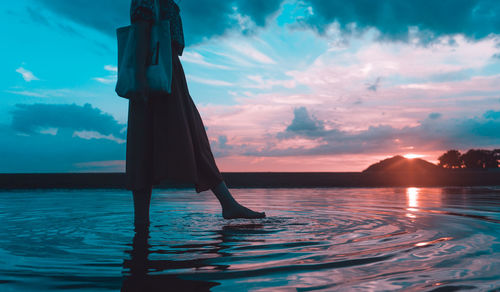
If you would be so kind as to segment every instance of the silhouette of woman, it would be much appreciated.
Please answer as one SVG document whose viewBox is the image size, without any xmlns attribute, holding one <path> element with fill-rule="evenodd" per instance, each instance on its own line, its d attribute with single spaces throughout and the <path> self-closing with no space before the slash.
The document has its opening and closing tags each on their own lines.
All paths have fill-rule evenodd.
<svg viewBox="0 0 500 292">
<path fill-rule="evenodd" d="M 148 94 L 146 77 L 146 61 L 149 49 L 151 25 L 155 17 L 155 0 L 132 0 L 130 12 L 131 23 L 136 24 L 136 43 L 137 64 L 136 79 L 139 89 L 139 98 L 129 100 L 126 157 L 126 174 L 127 178 L 126 189 L 133 191 L 135 221 L 136 229 L 149 225 L 149 209 L 152 187 L 164 180 L 189 183 L 193 183 L 197 193 L 211 189 L 221 204 L 223 219 L 241 218 L 264 218 L 266 213 L 253 211 L 238 203 L 230 193 L 216 165 L 201 117 L 189 93 L 183 69 L 179 59 L 184 50 L 184 38 L 178 5 L 172 0 L 159 0 L 160 18 L 170 20 L 172 44 L 172 82 L 171 93 L 160 96 Z"/>
</svg>

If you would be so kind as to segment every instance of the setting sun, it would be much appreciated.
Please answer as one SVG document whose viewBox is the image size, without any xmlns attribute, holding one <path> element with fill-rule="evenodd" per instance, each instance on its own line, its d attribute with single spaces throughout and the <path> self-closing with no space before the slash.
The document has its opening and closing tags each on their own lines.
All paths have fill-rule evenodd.
<svg viewBox="0 0 500 292">
<path fill-rule="evenodd" d="M 402 156 L 408 159 L 421 158 L 425 156 L 426 155 L 422 155 L 409 153 L 409 154 L 404 155 Z"/>
</svg>

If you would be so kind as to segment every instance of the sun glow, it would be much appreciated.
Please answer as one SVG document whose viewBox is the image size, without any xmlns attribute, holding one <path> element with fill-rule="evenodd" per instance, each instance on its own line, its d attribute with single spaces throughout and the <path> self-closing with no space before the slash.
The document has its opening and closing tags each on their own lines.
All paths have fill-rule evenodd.
<svg viewBox="0 0 500 292">
<path fill-rule="evenodd" d="M 410 154 L 406 154 L 402 157 L 404 157 L 408 159 L 421 158 L 425 156 L 426 155 L 424 155 L 409 153 Z"/>
</svg>

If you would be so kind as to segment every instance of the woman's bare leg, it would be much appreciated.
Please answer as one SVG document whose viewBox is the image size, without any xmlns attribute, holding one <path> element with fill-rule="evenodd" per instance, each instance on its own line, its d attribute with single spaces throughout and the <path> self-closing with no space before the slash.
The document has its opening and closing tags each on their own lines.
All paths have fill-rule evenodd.
<svg viewBox="0 0 500 292">
<path fill-rule="evenodd" d="M 255 218 L 262 218 L 266 217 L 265 212 L 256 212 L 249 209 L 243 206 L 236 201 L 226 186 L 225 182 L 220 182 L 222 183 L 211 189 L 219 201 L 221 205 L 222 209 L 223 218 L 227 219 L 246 218 L 252 219 Z"/>
<path fill-rule="evenodd" d="M 151 201 L 152 186 L 144 189 L 138 190 L 133 190 L 134 212 L 134 224 L 136 232 L 141 232 L 146 230 L 149 226 L 150 221 L 149 221 L 150 199 Z"/>
</svg>

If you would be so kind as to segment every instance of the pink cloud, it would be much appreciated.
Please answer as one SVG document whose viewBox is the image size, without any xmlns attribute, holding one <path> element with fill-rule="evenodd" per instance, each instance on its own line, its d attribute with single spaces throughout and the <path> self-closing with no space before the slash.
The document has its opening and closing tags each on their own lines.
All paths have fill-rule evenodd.
<svg viewBox="0 0 500 292">
<path fill-rule="evenodd" d="M 455 143 L 464 147 L 470 145 L 460 139 L 459 135 L 474 135 L 468 131 L 460 132 L 459 126 L 473 124 L 469 130 L 473 132 L 473 127 L 483 127 L 487 122 L 480 116 L 489 109 L 499 109 L 500 75 L 480 76 L 477 72 L 496 61 L 491 58 L 498 50 L 497 39 L 487 38 L 477 42 L 469 42 L 457 35 L 454 46 L 445 42 L 432 44 L 427 47 L 398 43 L 369 42 L 355 50 L 344 48 L 333 48 L 317 58 L 313 63 L 304 68 L 286 72 L 295 84 L 308 87 L 309 93 L 291 93 L 267 85 L 279 82 L 255 77 L 253 81 L 262 84 L 261 89 L 268 89 L 265 93 L 233 92 L 238 102 L 237 106 L 207 105 L 200 107 L 214 147 L 221 156 L 219 160 L 225 171 L 321 171 L 360 170 L 382 157 L 411 152 L 424 155 L 426 159 L 435 161 L 440 153 Z M 321 122 L 325 136 L 315 138 L 298 136 L 279 139 L 279 133 L 283 133 L 292 122 L 294 109 L 303 106 Z M 494 146 L 499 141 L 486 137 L 484 141 L 478 141 L 477 145 Z M 216 139 L 221 136 L 228 138 L 223 150 L 219 146 Z M 430 113 L 435 113 L 436 121 L 429 118 Z M 350 163 L 342 163 L 346 158 Z"/>
<path fill-rule="evenodd" d="M 258 157 L 238 156 L 222 157 L 216 159 L 218 167 L 223 171 L 228 172 L 264 172 L 268 171 L 273 172 L 355 172 L 365 170 L 369 165 L 389 157 L 389 155 L 365 154 L 355 154 L 353 155 L 339 155 L 333 156 L 329 155 L 317 156 L 272 157 Z M 443 153 L 437 151 L 432 152 L 424 152 L 420 153 L 423 159 L 436 163 L 436 157 Z M 394 154 L 406 154 L 409 152 L 402 152 Z"/>
</svg>

